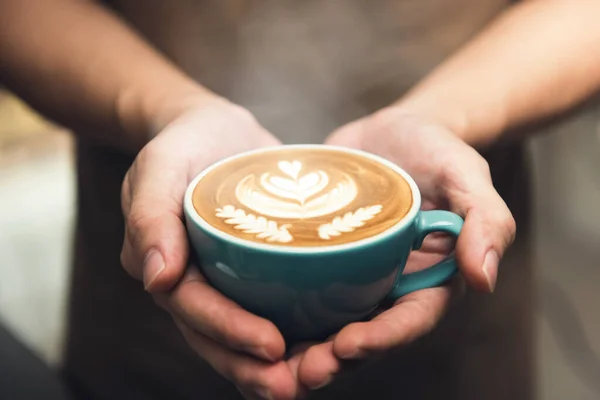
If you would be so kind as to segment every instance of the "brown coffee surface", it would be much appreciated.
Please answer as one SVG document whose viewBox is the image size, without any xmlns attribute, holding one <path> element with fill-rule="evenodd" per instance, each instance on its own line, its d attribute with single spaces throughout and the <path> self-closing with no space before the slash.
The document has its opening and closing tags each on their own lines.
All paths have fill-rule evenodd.
<svg viewBox="0 0 600 400">
<path fill-rule="evenodd" d="M 193 192 L 193 205 L 198 214 L 214 228 L 239 238 L 266 244 L 305 247 L 336 245 L 353 242 L 379 234 L 401 221 L 411 208 L 413 200 L 410 186 L 402 175 L 383 164 L 368 157 L 329 148 L 307 147 L 283 148 L 251 154 L 234 159 L 220 165 L 206 174 L 198 183 Z"/>
</svg>

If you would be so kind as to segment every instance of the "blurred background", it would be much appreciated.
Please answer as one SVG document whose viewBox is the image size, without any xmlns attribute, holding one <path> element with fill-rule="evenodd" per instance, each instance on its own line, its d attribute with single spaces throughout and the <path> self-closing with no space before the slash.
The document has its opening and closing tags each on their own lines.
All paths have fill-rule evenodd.
<svg viewBox="0 0 600 400">
<path fill-rule="evenodd" d="M 538 315 L 539 331 L 538 366 L 539 398 L 543 400 L 598 400 L 600 394 L 600 281 L 600 106 L 594 105 L 577 116 L 558 125 L 549 134 L 537 137 L 531 145 L 535 163 L 536 207 L 536 246 L 538 266 Z M 60 364 L 75 205 L 74 166 L 72 141 L 68 133 L 44 121 L 16 98 L 0 88 L 0 255 L 0 321 L 50 365 Z"/>
</svg>

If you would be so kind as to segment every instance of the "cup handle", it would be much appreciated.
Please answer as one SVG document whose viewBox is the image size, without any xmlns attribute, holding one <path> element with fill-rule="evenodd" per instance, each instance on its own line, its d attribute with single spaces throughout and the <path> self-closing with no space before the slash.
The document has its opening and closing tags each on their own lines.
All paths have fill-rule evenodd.
<svg viewBox="0 0 600 400">
<path fill-rule="evenodd" d="M 388 299 L 393 301 L 405 295 L 418 290 L 442 285 L 455 275 L 458 270 L 454 254 L 426 269 L 413 273 L 400 275 L 397 279 L 396 284 L 388 295 Z M 426 236 L 431 233 L 436 232 L 444 232 L 458 237 L 463 225 L 463 219 L 459 216 L 451 212 L 438 210 L 431 211 L 422 211 L 419 216 L 416 222 L 416 237 L 413 244 L 413 250 L 418 250 L 421 246 Z"/>
</svg>

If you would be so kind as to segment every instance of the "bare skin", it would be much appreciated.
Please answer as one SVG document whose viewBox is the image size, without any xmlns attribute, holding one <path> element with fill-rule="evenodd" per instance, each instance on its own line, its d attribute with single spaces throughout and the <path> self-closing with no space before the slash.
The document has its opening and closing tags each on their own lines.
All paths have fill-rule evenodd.
<svg viewBox="0 0 600 400">
<path fill-rule="evenodd" d="M 187 269 L 188 249 L 181 217 L 183 191 L 194 174 L 218 159 L 245 150 L 279 143 L 245 111 L 192 81 L 107 10 L 90 0 L 5 0 L 0 3 L 0 80 L 38 109 L 69 128 L 93 134 L 94 138 L 138 155 L 123 184 L 122 202 L 128 230 L 122 253 L 122 264 L 171 315 L 191 347 L 249 398 L 292 399 L 301 397 L 307 390 L 328 384 L 341 370 L 340 359 L 364 359 L 408 342 L 434 328 L 452 298 L 450 288 L 427 289 L 407 296 L 369 322 L 349 325 L 327 342 L 300 345 L 287 360 L 283 339 L 273 323 L 249 314 L 211 288 L 195 269 Z M 600 52 L 594 50 L 600 42 L 600 3 L 592 0 L 531 0 L 511 8 L 393 105 L 335 131 L 327 142 L 381 154 L 405 168 L 418 180 L 429 206 L 447 207 L 463 216 L 467 222 L 456 247 L 462 275 L 470 286 L 486 292 L 494 291 L 499 259 L 514 238 L 515 226 L 511 215 L 493 187 L 486 163 L 473 148 L 491 145 L 508 130 L 571 109 L 600 89 Z M 434 238 L 411 257 L 409 269 L 416 270 L 430 264 L 447 252 L 447 243 Z"/>
</svg>

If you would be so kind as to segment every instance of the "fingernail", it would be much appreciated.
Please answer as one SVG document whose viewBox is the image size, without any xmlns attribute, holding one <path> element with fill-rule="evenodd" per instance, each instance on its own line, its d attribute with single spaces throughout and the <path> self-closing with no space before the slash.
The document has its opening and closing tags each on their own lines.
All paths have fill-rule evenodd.
<svg viewBox="0 0 600 400">
<path fill-rule="evenodd" d="M 363 350 L 359 348 L 356 348 L 344 354 L 338 355 L 340 359 L 362 359 L 366 357 L 367 353 Z"/>
<path fill-rule="evenodd" d="M 485 276 L 487 280 L 490 293 L 493 293 L 495 289 L 497 278 L 498 268 L 499 262 L 499 258 L 497 254 L 494 250 L 490 250 L 486 255 L 483 264 L 482 269 Z"/>
<path fill-rule="evenodd" d="M 155 281 L 165 268 L 165 264 L 164 259 L 162 255 L 158 250 L 153 249 L 150 250 L 145 258 L 143 266 L 143 277 L 145 289 L 148 290 L 152 287 Z"/>
<path fill-rule="evenodd" d="M 334 377 L 330 376 L 328 378 L 321 383 L 312 387 L 309 389 L 316 390 L 320 389 L 330 384 L 333 378 Z"/>
</svg>

